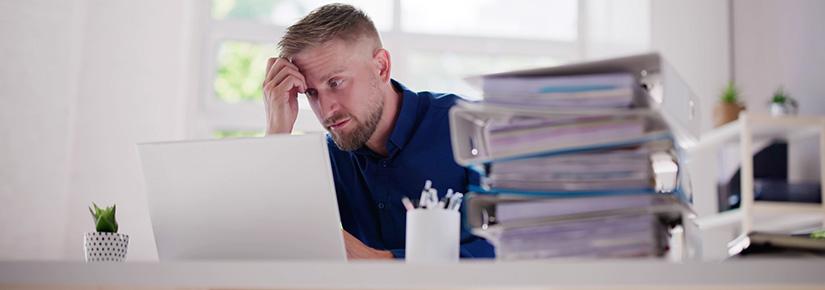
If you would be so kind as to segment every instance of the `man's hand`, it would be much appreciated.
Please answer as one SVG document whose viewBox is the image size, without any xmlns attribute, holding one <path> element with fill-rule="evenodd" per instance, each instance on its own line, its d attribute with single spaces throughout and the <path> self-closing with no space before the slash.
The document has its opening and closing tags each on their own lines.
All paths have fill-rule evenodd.
<svg viewBox="0 0 825 290">
<path fill-rule="evenodd" d="M 382 250 L 378 250 L 368 247 L 355 237 L 350 234 L 345 230 L 342 230 L 343 235 L 348 259 L 393 259 L 393 256 L 391 252 Z"/>
<path fill-rule="evenodd" d="M 306 80 L 297 67 L 288 60 L 283 58 L 269 58 L 267 66 L 267 73 L 263 85 L 263 89 L 267 118 L 267 134 L 291 133 L 298 114 L 298 109 L 297 94 L 306 91 Z"/>
</svg>

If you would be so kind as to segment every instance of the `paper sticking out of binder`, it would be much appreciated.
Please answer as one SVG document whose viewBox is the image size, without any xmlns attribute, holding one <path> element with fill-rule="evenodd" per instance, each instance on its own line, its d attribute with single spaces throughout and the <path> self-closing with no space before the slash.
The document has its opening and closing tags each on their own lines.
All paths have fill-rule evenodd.
<svg viewBox="0 0 825 290">
<path fill-rule="evenodd" d="M 467 205 L 467 220 L 476 234 L 486 238 L 496 246 L 497 257 L 501 259 L 526 259 L 584 257 L 604 258 L 661 256 L 667 251 L 668 229 L 680 223 L 682 216 L 691 212 L 679 187 L 678 142 L 683 136 L 691 137 L 691 130 L 683 128 L 681 118 L 671 118 L 662 113 L 665 108 L 661 94 L 663 74 L 669 74 L 657 55 L 649 54 L 580 64 L 480 76 L 472 79 L 484 91 L 484 101 L 475 103 L 462 102 L 451 109 L 450 120 L 453 150 L 457 163 L 481 173 L 480 184 L 470 184 Z"/>
</svg>

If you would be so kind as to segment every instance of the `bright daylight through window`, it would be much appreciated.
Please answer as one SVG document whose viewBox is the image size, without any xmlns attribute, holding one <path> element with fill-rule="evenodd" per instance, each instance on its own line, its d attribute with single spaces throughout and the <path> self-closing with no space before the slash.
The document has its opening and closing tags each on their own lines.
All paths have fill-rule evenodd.
<svg viewBox="0 0 825 290">
<path fill-rule="evenodd" d="M 552 65 L 583 58 L 585 41 L 581 36 L 587 22 L 584 4 L 598 0 L 392 0 L 358 0 L 345 2 L 361 8 L 373 19 L 393 60 L 393 77 L 415 91 L 454 92 L 469 99 L 480 99 L 480 91 L 465 82 L 464 78 L 475 74 Z M 331 1 L 309 0 L 213 0 L 211 4 L 204 61 L 210 71 L 205 74 L 199 109 L 197 137 L 213 137 L 218 138 L 262 135 L 264 123 L 261 83 L 264 76 L 267 57 L 278 55 L 276 45 L 286 28 L 316 8 Z M 301 110 L 294 130 L 301 132 L 322 130 L 305 100 L 301 97 Z"/>
</svg>

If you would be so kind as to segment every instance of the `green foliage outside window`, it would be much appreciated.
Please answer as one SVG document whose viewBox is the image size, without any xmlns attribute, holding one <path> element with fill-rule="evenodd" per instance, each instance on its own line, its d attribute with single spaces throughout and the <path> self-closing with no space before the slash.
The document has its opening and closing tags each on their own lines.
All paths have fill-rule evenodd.
<svg viewBox="0 0 825 290">
<path fill-rule="evenodd" d="M 265 74 L 266 66 L 268 58 L 277 54 L 275 47 L 244 42 L 223 42 L 219 50 L 217 74 L 214 85 L 215 94 L 219 100 L 229 103 L 235 103 L 245 101 L 262 101 L 262 84 Z"/>
</svg>

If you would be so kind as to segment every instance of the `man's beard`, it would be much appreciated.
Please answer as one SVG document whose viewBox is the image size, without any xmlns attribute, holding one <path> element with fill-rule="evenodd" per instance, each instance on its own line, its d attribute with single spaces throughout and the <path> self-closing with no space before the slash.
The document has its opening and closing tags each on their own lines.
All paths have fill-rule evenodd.
<svg viewBox="0 0 825 290">
<path fill-rule="evenodd" d="M 376 129 L 382 113 L 384 104 L 383 98 L 378 93 L 377 87 L 375 87 L 373 93 L 377 100 L 371 103 L 368 109 L 368 114 L 363 123 L 350 114 L 335 115 L 327 120 L 326 124 L 334 124 L 343 119 L 350 117 L 351 121 L 355 127 L 350 134 L 342 135 L 343 132 L 338 133 L 327 128 L 331 135 L 333 140 L 338 148 L 344 151 L 353 151 L 363 147 L 373 134 Z"/>
</svg>

